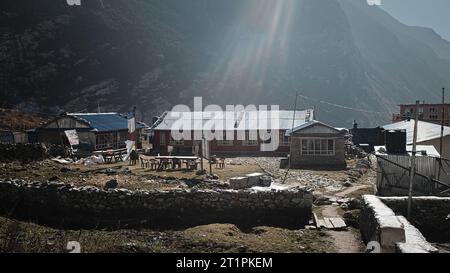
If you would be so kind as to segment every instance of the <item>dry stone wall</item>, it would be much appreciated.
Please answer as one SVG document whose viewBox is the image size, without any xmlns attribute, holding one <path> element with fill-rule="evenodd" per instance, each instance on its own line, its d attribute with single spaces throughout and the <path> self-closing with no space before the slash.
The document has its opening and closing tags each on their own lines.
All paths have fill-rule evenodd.
<svg viewBox="0 0 450 273">
<path fill-rule="evenodd" d="M 411 212 L 411 221 L 425 236 L 429 240 L 437 242 L 446 242 L 450 241 L 450 197 L 439 197 L 427 196 L 425 197 L 413 197 Z M 408 197 L 380 197 L 380 200 L 390 208 L 397 214 L 406 216 L 407 214 Z"/>
<path fill-rule="evenodd" d="M 381 252 L 419 253 L 433 253 L 438 251 L 435 247 L 430 244 L 420 231 L 407 220 L 404 216 L 398 215 L 378 197 L 373 195 L 364 195 L 362 201 L 361 213 L 359 218 L 360 222 L 360 227 L 363 240 L 367 243 L 375 241 L 379 243 Z"/>
<path fill-rule="evenodd" d="M 280 191 L 274 190 L 257 191 L 253 190 L 245 190 L 241 191 L 229 190 L 187 191 L 183 190 L 163 191 L 131 191 L 124 189 L 116 189 L 104 190 L 93 186 L 75 187 L 68 184 L 53 182 L 27 182 L 20 180 L 0 180 L 0 208 L 3 213 L 12 213 L 18 217 L 51 224 L 69 227 L 82 227 L 86 228 L 97 227 L 139 227 L 174 228 L 213 223 L 232 223 L 243 226 L 267 225 L 289 227 L 299 227 L 308 223 L 311 214 L 313 195 L 300 189 L 293 189 Z"/>
</svg>

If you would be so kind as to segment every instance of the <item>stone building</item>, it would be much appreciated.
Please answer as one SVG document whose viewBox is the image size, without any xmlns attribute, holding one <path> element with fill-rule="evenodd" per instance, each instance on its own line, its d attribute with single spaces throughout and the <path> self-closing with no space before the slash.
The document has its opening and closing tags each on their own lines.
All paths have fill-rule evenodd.
<svg viewBox="0 0 450 273">
<path fill-rule="evenodd" d="M 287 131 L 287 135 L 291 136 L 290 155 L 290 166 L 295 169 L 304 168 L 335 169 L 342 169 L 346 168 L 344 141 L 345 133 L 331 126 L 314 120 L 297 127 L 292 130 Z"/>
</svg>

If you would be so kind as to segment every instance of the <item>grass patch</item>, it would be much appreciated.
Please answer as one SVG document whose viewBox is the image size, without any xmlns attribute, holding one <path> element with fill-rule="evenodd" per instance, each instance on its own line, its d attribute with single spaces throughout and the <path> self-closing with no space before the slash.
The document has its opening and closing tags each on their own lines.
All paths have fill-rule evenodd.
<svg viewBox="0 0 450 273">
<path fill-rule="evenodd" d="M 333 243 L 331 238 L 324 232 L 316 230 L 292 230 L 270 227 L 256 227 L 246 232 L 239 230 L 236 226 L 228 224 L 213 224 L 211 225 L 201 226 L 188 229 L 183 232 L 182 243 L 185 248 L 188 252 L 245 252 L 256 253 L 260 252 L 287 253 L 319 253 L 332 252 L 333 248 Z"/>
<path fill-rule="evenodd" d="M 247 231 L 243 231 L 231 224 L 214 224 L 195 227 L 180 231 L 127 230 L 108 231 L 96 230 L 61 230 L 0 217 L 0 252 L 5 253 L 60 253 L 69 252 L 66 248 L 68 241 L 79 241 L 82 253 L 135 253 L 139 252 L 154 253 L 197 252 L 204 253 L 226 252 L 239 253 L 272 252 L 283 252 L 316 253 L 333 252 L 334 246 L 332 238 L 323 231 L 313 230 L 293 230 L 269 227 L 257 227 Z"/>
</svg>

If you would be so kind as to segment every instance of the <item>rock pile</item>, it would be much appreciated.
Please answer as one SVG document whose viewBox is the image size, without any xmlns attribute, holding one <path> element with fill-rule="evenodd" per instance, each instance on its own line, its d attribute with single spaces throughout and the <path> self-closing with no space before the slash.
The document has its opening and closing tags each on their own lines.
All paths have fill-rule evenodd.
<svg viewBox="0 0 450 273">
<path fill-rule="evenodd" d="M 23 162 L 27 162 L 41 160 L 46 159 L 47 155 L 45 147 L 39 144 L 0 144 L 0 161 L 5 162 L 18 161 Z"/>
<path fill-rule="evenodd" d="M 265 187 L 270 187 L 272 181 L 271 177 L 265 175 L 261 173 L 251 173 L 253 174 L 249 174 L 244 177 L 236 177 L 230 178 L 229 183 L 230 188 L 233 189 L 239 190 L 240 189 L 246 189 L 251 188 L 256 186 Z"/>
<path fill-rule="evenodd" d="M 41 144 L 33 144 L 29 143 L 25 144 L 20 143 L 18 144 L 0 144 L 0 162 L 10 162 L 14 161 L 27 162 L 37 161 L 45 159 L 51 157 L 65 154 L 65 148 L 61 146 L 57 145 L 51 145 L 47 147 Z"/>
</svg>

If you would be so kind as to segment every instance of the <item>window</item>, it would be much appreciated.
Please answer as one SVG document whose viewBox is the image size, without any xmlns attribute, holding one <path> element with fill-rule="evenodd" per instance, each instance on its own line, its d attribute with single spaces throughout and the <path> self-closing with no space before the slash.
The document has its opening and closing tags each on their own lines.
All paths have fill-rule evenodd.
<svg viewBox="0 0 450 273">
<path fill-rule="evenodd" d="M 228 140 L 226 134 L 227 136 L 227 132 L 225 131 L 223 132 L 223 136 L 222 140 L 217 140 L 217 144 L 220 146 L 232 146 L 233 144 L 233 140 Z"/>
<path fill-rule="evenodd" d="M 113 136 L 111 133 L 108 133 L 104 134 L 96 134 L 96 143 L 95 148 L 96 150 L 109 149 L 113 148 L 113 144 L 117 141 L 114 141 Z"/>
<path fill-rule="evenodd" d="M 161 132 L 160 135 L 160 146 L 166 146 L 166 136 L 165 132 Z"/>
<path fill-rule="evenodd" d="M 283 146 L 289 146 L 290 144 L 290 137 L 288 136 L 286 136 L 286 132 L 282 131 L 281 133 L 280 131 L 280 144 Z"/>
<path fill-rule="evenodd" d="M 257 131 L 246 131 L 245 134 L 245 140 L 243 144 L 246 146 L 256 146 L 257 144 Z"/>
<path fill-rule="evenodd" d="M 301 142 L 301 149 L 300 151 L 301 155 L 327 156 L 331 156 L 335 155 L 335 140 L 331 139 L 302 139 Z"/>
<path fill-rule="evenodd" d="M 129 133 L 126 131 L 122 131 L 124 132 L 120 132 L 118 133 L 117 142 L 117 148 L 125 148 L 126 146 L 125 142 L 128 138 Z"/>
</svg>

